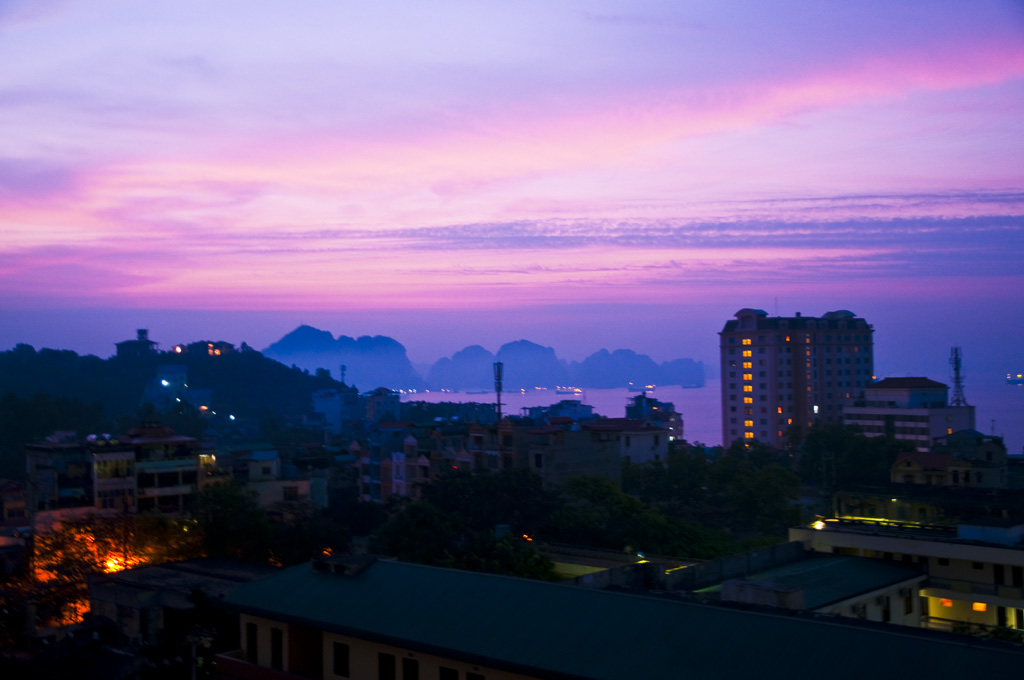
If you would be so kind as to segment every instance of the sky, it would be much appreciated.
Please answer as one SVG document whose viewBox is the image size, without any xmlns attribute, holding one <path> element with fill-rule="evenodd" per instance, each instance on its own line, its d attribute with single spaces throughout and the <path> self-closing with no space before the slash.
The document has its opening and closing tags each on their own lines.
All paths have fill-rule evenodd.
<svg viewBox="0 0 1024 680">
<path fill-rule="evenodd" d="M 950 346 L 962 346 L 967 370 L 986 377 L 1024 368 L 1024 2 L 793 1 L 377 2 L 226 0 L 0 0 L 0 351 L 21 342 L 107 356 L 141 327 L 163 346 L 209 338 L 264 348 L 303 322 L 345 336 L 388 334 L 404 344 L 414 362 L 428 363 L 475 343 L 491 349 L 523 337 L 553 347 L 563 359 L 581 359 L 598 349 L 632 348 L 661 361 L 685 356 L 717 362 L 717 331 L 742 307 L 788 316 L 849 309 L 875 326 L 876 374 L 946 377 Z"/>
</svg>

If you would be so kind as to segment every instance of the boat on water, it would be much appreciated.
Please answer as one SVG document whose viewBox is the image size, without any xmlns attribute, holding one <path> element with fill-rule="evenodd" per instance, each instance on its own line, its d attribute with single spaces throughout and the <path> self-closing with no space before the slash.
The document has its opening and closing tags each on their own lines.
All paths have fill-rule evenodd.
<svg viewBox="0 0 1024 680">
<path fill-rule="evenodd" d="M 636 384 L 632 382 L 629 382 L 627 388 L 629 392 L 633 392 L 637 393 L 644 392 L 652 392 L 656 390 L 656 385 L 652 384 L 642 385 Z"/>
<path fill-rule="evenodd" d="M 1015 374 L 1007 373 L 1006 380 L 1007 384 L 1016 385 L 1024 385 L 1024 374 L 1020 373 Z"/>
<path fill-rule="evenodd" d="M 555 390 L 556 394 L 567 395 L 579 395 L 583 394 L 583 390 L 581 388 L 568 386 L 556 386 Z"/>
</svg>

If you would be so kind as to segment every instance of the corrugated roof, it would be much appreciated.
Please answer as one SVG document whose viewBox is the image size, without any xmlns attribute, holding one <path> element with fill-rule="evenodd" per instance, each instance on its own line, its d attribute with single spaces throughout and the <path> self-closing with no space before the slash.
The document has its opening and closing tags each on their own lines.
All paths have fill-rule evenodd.
<svg viewBox="0 0 1024 680">
<path fill-rule="evenodd" d="M 355 576 L 314 571 L 309 564 L 287 569 L 265 579 L 241 585 L 224 600 L 245 612 L 496 668 L 542 677 L 605 680 L 644 677 L 717 678 L 763 676 L 766 672 L 793 674 L 818 668 L 834 679 L 863 679 L 866 654 L 870 654 L 870 675 L 874 678 L 905 678 L 909 663 L 917 674 L 943 677 L 953 668 L 969 668 L 972 674 L 1018 673 L 1024 658 L 1020 650 L 987 647 L 974 640 L 918 634 L 911 630 L 859 625 L 828 616 L 822 620 L 709 605 L 394 562 L 377 562 Z"/>
</svg>

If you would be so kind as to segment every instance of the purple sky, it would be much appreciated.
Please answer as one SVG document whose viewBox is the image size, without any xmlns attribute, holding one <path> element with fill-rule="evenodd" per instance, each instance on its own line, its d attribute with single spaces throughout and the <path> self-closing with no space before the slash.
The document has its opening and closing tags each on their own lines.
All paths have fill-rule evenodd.
<svg viewBox="0 0 1024 680">
<path fill-rule="evenodd" d="M 561 357 L 577 360 L 601 348 L 630 347 L 662 360 L 685 356 L 714 361 L 721 324 L 743 306 L 791 315 L 850 309 L 875 325 L 878 375 L 924 374 L 944 381 L 950 345 L 962 345 L 969 370 L 989 376 L 1024 369 L 1024 8 L 1020 1 L 992 2 L 431 2 L 372 3 L 157 0 L 0 0 L 0 350 L 21 342 L 106 355 L 142 326 L 161 344 L 217 338 L 263 348 L 303 322 L 345 335 L 388 334 L 405 344 L 414 362 L 430 362 L 475 342 L 490 348 L 523 337 L 555 347 Z"/>
</svg>

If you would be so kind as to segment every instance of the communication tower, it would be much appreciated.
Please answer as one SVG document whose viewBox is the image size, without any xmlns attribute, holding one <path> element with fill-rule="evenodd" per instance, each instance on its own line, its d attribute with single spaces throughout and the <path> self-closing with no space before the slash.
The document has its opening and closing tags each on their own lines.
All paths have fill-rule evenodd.
<svg viewBox="0 0 1024 680">
<path fill-rule="evenodd" d="M 497 398 L 497 412 L 498 422 L 500 422 L 502 418 L 501 401 L 502 383 L 503 373 L 503 362 L 496 362 L 493 364 L 494 372 L 495 389 Z"/>
<path fill-rule="evenodd" d="M 963 377 L 961 373 L 962 362 L 961 347 L 952 347 L 949 362 L 953 370 L 953 377 L 954 387 L 950 405 L 953 406 L 966 406 L 968 405 L 964 395 L 963 386 Z"/>
</svg>

